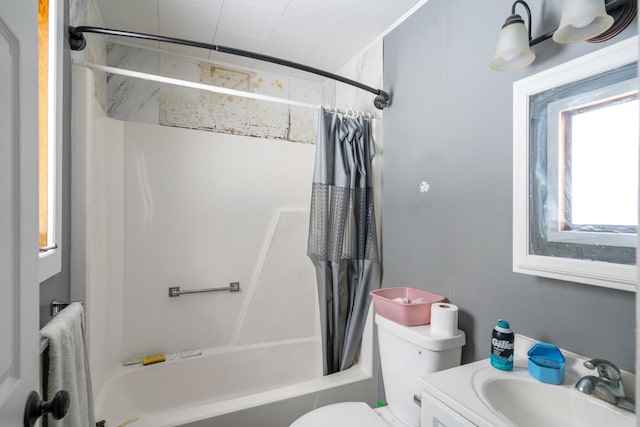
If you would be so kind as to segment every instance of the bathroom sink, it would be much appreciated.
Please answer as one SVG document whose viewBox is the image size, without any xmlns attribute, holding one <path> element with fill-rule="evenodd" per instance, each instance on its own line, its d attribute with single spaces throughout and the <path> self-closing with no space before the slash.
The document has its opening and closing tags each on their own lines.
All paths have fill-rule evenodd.
<svg viewBox="0 0 640 427">
<path fill-rule="evenodd" d="M 635 414 L 579 391 L 573 385 L 585 375 L 592 375 L 594 371 L 584 366 L 585 357 L 562 349 L 565 360 L 565 379 L 559 386 L 538 381 L 528 371 L 528 351 L 539 341 L 517 334 L 515 340 L 514 367 L 512 371 L 502 371 L 491 366 L 488 358 L 428 375 L 420 379 L 422 386 L 422 414 L 424 425 L 441 425 L 449 427 L 593 427 L 611 426 L 622 427 L 636 427 Z M 629 398 L 635 398 L 635 375 L 622 371 L 622 378 Z"/>
<path fill-rule="evenodd" d="M 494 412 L 509 423 L 520 427 L 559 426 L 614 426 L 635 426 L 635 418 L 634 414 L 627 412 L 594 397 L 583 394 L 570 385 L 559 386 L 542 383 L 532 379 L 520 378 L 493 377 L 484 379 L 474 378 L 474 389 L 483 402 Z"/>
</svg>

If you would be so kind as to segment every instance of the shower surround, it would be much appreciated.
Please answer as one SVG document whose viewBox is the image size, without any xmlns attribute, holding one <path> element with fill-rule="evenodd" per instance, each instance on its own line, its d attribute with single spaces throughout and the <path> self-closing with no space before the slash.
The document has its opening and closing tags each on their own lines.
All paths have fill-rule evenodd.
<svg viewBox="0 0 640 427">
<path fill-rule="evenodd" d="M 264 403 L 269 405 L 274 427 L 320 405 L 351 398 L 374 403 L 377 391 L 375 362 L 371 362 L 372 338 L 365 342 L 369 364 L 358 364 L 350 373 L 328 379 L 321 378 L 321 353 L 315 273 L 306 252 L 314 145 L 141 123 L 117 121 L 106 116 L 94 95 L 94 73 L 77 66 L 74 70 L 73 217 L 72 296 L 86 301 L 90 358 L 99 411 L 113 398 L 113 386 L 165 366 L 124 368 L 121 361 L 155 353 L 178 353 L 199 348 L 212 361 L 237 357 L 259 370 L 287 369 L 287 350 L 304 343 L 305 348 L 316 349 L 317 358 L 304 357 L 309 366 L 297 368 L 304 375 L 273 382 L 271 390 L 262 383 L 260 391 L 275 397 L 264 400 L 252 387 L 252 377 L 239 380 L 246 389 L 241 400 L 228 401 L 221 381 L 212 381 L 220 386 L 207 400 L 206 408 L 182 409 L 178 417 L 207 409 L 209 416 L 244 419 L 262 414 Z M 217 287 L 240 281 L 240 293 L 217 292 L 168 298 L 168 287 L 180 285 L 182 289 Z M 191 360 L 178 359 L 165 365 L 192 366 Z M 114 392 L 137 395 L 146 387 L 138 387 Z M 235 365 L 226 367 L 237 374 L 249 370 Z M 257 357 L 261 348 L 273 357 Z M 145 385 L 154 389 L 153 381 Z"/>
<path fill-rule="evenodd" d="M 77 125 L 74 149 L 76 177 L 75 181 L 75 205 L 84 210 L 84 215 L 77 214 L 74 228 L 85 230 L 84 237 L 75 247 L 77 257 L 85 256 L 84 263 L 75 262 L 79 285 L 86 281 L 90 344 L 97 389 L 101 384 L 100 372 L 131 358 L 150 354 L 315 337 L 318 333 L 315 276 L 312 265 L 306 256 L 311 174 L 314 146 L 147 124 L 117 121 L 106 117 L 93 97 L 81 102 L 82 80 L 86 94 L 93 81 L 91 72 L 77 67 L 74 71 L 74 119 Z M 240 281 L 240 293 L 221 292 L 168 298 L 168 287 L 180 285 L 182 289 L 217 287 Z M 106 336 L 93 328 L 102 328 L 113 341 L 99 339 Z"/>
<path fill-rule="evenodd" d="M 262 363 L 269 370 L 269 358 L 250 361 L 251 349 L 282 348 L 297 343 L 320 348 L 315 274 L 306 252 L 314 145 L 294 142 L 276 136 L 248 137 L 240 127 L 227 134 L 211 128 L 179 124 L 160 125 L 162 98 L 159 93 L 146 104 L 138 104 L 142 80 L 125 87 L 129 97 L 121 98 L 107 90 L 105 75 L 73 66 L 72 285 L 72 298 L 86 301 L 90 360 L 95 394 L 99 404 L 112 396 L 114 380 L 125 374 L 177 365 L 191 366 L 191 360 L 177 360 L 153 367 L 122 368 L 122 360 L 160 352 L 169 354 L 202 348 L 202 354 L 237 354 L 248 364 Z M 371 335 L 365 342 L 365 364 L 343 377 L 309 379 L 321 370 L 319 359 L 304 369 L 303 378 L 273 394 L 281 404 L 254 397 L 250 379 L 242 380 L 248 399 L 214 406 L 211 412 L 230 420 L 259 413 L 249 408 L 258 405 L 272 415 L 274 426 L 321 405 L 351 398 L 376 403 L 377 370 Z M 312 82 L 296 93 L 287 76 L 264 79 L 261 84 L 282 83 L 289 95 L 319 96 L 305 101 L 373 110 L 371 100 L 332 82 L 317 85 Z M 303 110 L 306 118 L 290 121 L 284 136 L 304 143 L 315 137 L 310 110 Z M 180 285 L 183 290 L 223 286 L 238 280 L 242 291 L 183 296 L 169 299 L 167 287 Z M 381 42 L 370 53 L 348 65 L 352 79 L 368 64 L 375 64 L 381 73 Z M 275 115 L 279 108 L 264 103 L 255 110 Z M 187 110 L 176 99 L 168 105 L 184 117 Z M 379 85 L 381 78 L 370 78 L 365 83 Z M 108 49 L 98 47 L 92 61 Z M 184 92 L 182 98 L 197 100 Z M 89 7 L 88 17 L 96 16 Z M 103 25 L 99 20 L 88 25 Z M 141 387 L 155 387 L 152 382 Z M 221 397 L 224 390 L 214 390 Z"/>
</svg>

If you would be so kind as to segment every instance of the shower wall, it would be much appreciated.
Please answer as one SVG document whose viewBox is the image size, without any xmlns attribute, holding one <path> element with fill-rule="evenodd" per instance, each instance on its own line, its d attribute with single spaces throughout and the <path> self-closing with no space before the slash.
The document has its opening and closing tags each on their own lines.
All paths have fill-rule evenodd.
<svg viewBox="0 0 640 427">
<path fill-rule="evenodd" d="M 93 73 L 84 69 L 75 69 L 74 90 L 74 187 L 73 297 L 86 299 L 90 353 L 95 389 L 99 389 L 108 370 L 125 359 L 156 353 L 173 353 L 191 349 L 254 344 L 319 336 L 314 268 L 306 256 L 310 187 L 314 149 L 313 145 L 120 121 L 107 117 L 91 92 Z M 223 287 L 234 281 L 240 282 L 240 293 L 221 292 L 168 298 L 168 286 L 180 286 L 184 289 Z"/>
<path fill-rule="evenodd" d="M 87 69 L 75 67 L 73 71 L 72 88 L 72 140 L 71 221 L 72 225 L 71 242 L 71 299 L 85 301 L 87 335 L 94 390 L 99 390 L 103 378 L 107 370 L 122 360 L 123 354 L 124 309 L 123 304 L 123 271 L 124 259 L 122 253 L 124 238 L 123 173 L 123 140 L 124 123 L 107 118 L 100 103 L 95 96 L 95 74 Z"/>
<path fill-rule="evenodd" d="M 124 345 L 126 357 L 162 352 L 167 353 L 196 348 L 267 342 L 316 336 L 315 274 L 311 263 L 306 256 L 311 177 L 314 146 L 275 141 L 144 124 L 126 123 L 124 127 L 124 294 Z M 225 292 L 168 297 L 168 287 L 179 285 L 183 289 L 225 287 L 231 282 L 240 282 L 241 293 Z"/>
</svg>

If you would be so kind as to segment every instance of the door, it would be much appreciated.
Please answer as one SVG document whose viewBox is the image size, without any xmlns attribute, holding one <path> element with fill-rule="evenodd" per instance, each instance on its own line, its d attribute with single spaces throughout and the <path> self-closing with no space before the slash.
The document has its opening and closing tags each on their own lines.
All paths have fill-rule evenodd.
<svg viewBox="0 0 640 427">
<path fill-rule="evenodd" d="M 39 301 L 38 264 L 37 181 L 37 146 L 38 142 L 37 97 L 38 80 L 37 75 L 37 0 L 1 0 L 0 5 L 0 427 L 19 427 L 23 425 L 23 413 L 28 392 L 38 389 L 39 354 L 38 343 L 38 309 Z"/>
</svg>

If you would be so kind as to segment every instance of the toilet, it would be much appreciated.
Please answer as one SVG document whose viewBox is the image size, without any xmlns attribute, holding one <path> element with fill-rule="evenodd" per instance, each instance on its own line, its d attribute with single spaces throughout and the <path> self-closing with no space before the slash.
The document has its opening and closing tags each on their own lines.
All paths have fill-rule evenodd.
<svg viewBox="0 0 640 427">
<path fill-rule="evenodd" d="M 458 366 L 461 360 L 461 351 L 466 339 L 463 331 L 458 330 L 456 336 L 443 336 L 432 334 L 430 325 L 414 326 L 405 326 L 376 314 L 375 321 L 378 327 L 378 339 L 384 388 L 388 405 L 381 408 L 373 409 L 363 402 L 347 402 L 334 404 L 315 409 L 296 420 L 290 427 L 352 427 L 356 426 L 379 427 L 399 426 L 404 427 L 420 427 L 420 409 L 414 401 L 414 395 L 421 395 L 420 377 L 430 373 Z"/>
</svg>

